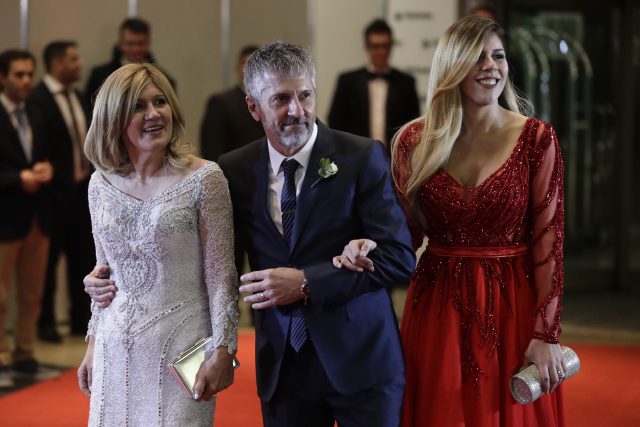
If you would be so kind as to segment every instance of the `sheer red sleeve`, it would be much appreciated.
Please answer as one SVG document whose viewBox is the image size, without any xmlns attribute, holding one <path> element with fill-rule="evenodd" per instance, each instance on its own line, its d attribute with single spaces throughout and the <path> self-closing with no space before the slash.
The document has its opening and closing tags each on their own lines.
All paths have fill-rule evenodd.
<svg viewBox="0 0 640 427">
<path fill-rule="evenodd" d="M 415 212 L 417 212 L 416 207 L 412 207 L 406 195 L 407 182 L 411 169 L 410 164 L 412 151 L 420 136 L 421 125 L 417 124 L 412 124 L 406 128 L 396 141 L 396 154 L 393 166 L 393 172 L 397 195 L 406 217 L 409 229 L 411 235 L 413 248 L 416 250 L 422 245 L 424 237 L 424 232 L 414 217 Z"/>
<path fill-rule="evenodd" d="M 560 331 L 560 318 L 563 288 L 564 194 L 563 184 L 564 168 L 559 145 L 554 131 L 548 124 L 542 123 L 538 130 L 535 144 L 530 159 L 531 164 L 530 185 L 531 251 L 535 288 L 537 292 L 537 304 L 536 319 L 532 336 L 548 343 L 558 343 Z"/>
</svg>

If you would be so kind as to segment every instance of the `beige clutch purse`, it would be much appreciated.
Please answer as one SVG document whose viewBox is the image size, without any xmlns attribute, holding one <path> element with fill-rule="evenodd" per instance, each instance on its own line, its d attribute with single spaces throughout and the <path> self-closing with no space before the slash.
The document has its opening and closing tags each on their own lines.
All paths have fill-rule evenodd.
<svg viewBox="0 0 640 427">
<path fill-rule="evenodd" d="M 193 398 L 193 387 L 195 383 L 197 373 L 205 357 L 205 346 L 212 340 L 212 336 L 202 339 L 187 349 L 177 358 L 168 365 L 168 370 L 175 379 L 187 397 Z M 233 363 L 233 367 L 236 368 L 240 365 L 238 360 L 234 355 Z"/>
</svg>

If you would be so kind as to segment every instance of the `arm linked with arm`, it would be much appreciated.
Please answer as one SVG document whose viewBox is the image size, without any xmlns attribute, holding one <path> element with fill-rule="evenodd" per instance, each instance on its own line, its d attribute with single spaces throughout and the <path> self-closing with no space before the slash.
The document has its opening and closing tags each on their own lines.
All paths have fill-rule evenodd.
<svg viewBox="0 0 640 427">
<path fill-rule="evenodd" d="M 360 220 L 362 236 L 377 242 L 378 247 L 368 255 L 375 265 L 375 271 L 355 272 L 335 268 L 330 259 L 318 264 L 303 267 L 309 283 L 311 299 L 314 304 L 329 305 L 337 305 L 345 303 L 365 293 L 392 286 L 396 283 L 407 280 L 415 269 L 415 254 L 411 247 L 411 241 L 403 212 L 398 203 L 392 184 L 389 163 L 382 144 L 374 141 L 367 150 L 360 169 L 356 193 L 354 200 L 355 213 Z"/>
</svg>

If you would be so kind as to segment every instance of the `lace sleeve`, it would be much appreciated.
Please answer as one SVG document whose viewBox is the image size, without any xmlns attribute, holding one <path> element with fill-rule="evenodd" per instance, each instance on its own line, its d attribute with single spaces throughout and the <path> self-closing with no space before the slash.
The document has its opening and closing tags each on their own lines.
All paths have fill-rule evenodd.
<svg viewBox="0 0 640 427">
<path fill-rule="evenodd" d="M 101 264 L 108 264 L 107 259 L 99 237 L 96 232 L 96 209 L 99 202 L 99 190 L 96 183 L 96 174 L 100 172 L 94 172 L 90 180 L 88 191 L 88 202 L 92 227 L 92 231 L 96 253 L 96 265 Z M 95 335 L 96 327 L 100 316 L 101 310 L 95 301 L 91 300 L 91 317 L 88 326 L 85 341 L 88 341 L 89 337 Z"/>
<path fill-rule="evenodd" d="M 539 127 L 535 145 L 530 158 L 531 166 L 530 208 L 531 224 L 531 250 L 535 288 L 537 292 L 537 314 L 533 333 L 533 337 L 549 343 L 558 343 L 560 331 L 560 318 L 563 288 L 564 196 L 563 182 L 564 170 L 560 148 L 554 130 L 545 122 Z"/>
<path fill-rule="evenodd" d="M 399 201 L 405 214 L 411 236 L 413 249 L 416 250 L 422 245 L 424 238 L 424 233 L 418 222 L 414 218 L 412 212 L 416 211 L 411 205 L 406 196 L 406 186 L 410 171 L 410 165 L 412 149 L 419 135 L 420 130 L 419 125 L 414 124 L 406 128 L 404 132 L 397 138 L 396 154 L 393 166 L 393 173 L 395 186 Z"/>
<path fill-rule="evenodd" d="M 209 306 L 211 315 L 213 340 L 207 346 L 207 350 L 212 350 L 221 346 L 226 346 L 229 353 L 234 354 L 237 350 L 237 329 L 239 316 L 238 307 L 238 280 L 234 262 L 234 248 L 233 217 L 230 197 L 227 182 L 222 172 L 216 164 L 210 172 L 206 173 L 202 181 L 199 198 L 199 230 L 202 248 L 203 278 L 207 288 L 209 299 Z"/>
</svg>

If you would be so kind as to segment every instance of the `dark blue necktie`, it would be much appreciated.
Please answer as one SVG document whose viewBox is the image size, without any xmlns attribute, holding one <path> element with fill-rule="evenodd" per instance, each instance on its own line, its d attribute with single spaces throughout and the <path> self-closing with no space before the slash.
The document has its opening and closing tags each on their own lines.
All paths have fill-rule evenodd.
<svg viewBox="0 0 640 427">
<path fill-rule="evenodd" d="M 291 237 L 295 219 L 296 199 L 295 173 L 300 164 L 294 159 L 285 159 L 282 164 L 285 179 L 281 197 L 281 208 L 282 218 L 283 236 L 290 249 L 291 243 Z M 303 313 L 301 308 L 297 308 L 292 312 L 291 317 L 289 336 L 289 342 L 296 352 L 299 352 L 307 340 L 307 333 L 305 325 Z"/>
</svg>

